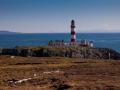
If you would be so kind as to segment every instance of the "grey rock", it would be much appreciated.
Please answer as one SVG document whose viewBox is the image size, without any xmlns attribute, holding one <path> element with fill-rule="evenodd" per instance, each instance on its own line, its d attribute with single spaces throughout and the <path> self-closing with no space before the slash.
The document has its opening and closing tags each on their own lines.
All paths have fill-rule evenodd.
<svg viewBox="0 0 120 90">
<path fill-rule="evenodd" d="M 30 49 L 27 45 L 26 47 L 20 46 L 16 46 L 15 48 L 11 49 L 7 48 L 3 48 L 2 51 L 2 53 L 0 54 L 5 55 L 9 55 L 24 56 L 30 56 L 45 57 L 57 56 L 62 57 L 77 58 L 81 58 L 96 59 L 113 59 L 120 60 L 120 53 L 119 53 L 114 50 L 107 48 L 101 48 L 93 47 L 95 48 L 81 47 L 76 47 L 72 48 L 74 47 L 71 48 L 65 47 L 62 49 L 59 47 L 55 47 L 45 48 L 47 47 L 42 48 L 39 50 L 34 50 Z"/>
</svg>

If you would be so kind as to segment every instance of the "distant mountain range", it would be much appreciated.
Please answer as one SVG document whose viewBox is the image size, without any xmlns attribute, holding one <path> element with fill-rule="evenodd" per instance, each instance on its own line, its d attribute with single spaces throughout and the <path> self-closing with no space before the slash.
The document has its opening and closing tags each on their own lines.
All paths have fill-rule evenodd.
<svg viewBox="0 0 120 90">
<path fill-rule="evenodd" d="M 5 30 L 0 30 L 0 34 L 16 34 L 21 32 L 13 32 Z"/>
</svg>

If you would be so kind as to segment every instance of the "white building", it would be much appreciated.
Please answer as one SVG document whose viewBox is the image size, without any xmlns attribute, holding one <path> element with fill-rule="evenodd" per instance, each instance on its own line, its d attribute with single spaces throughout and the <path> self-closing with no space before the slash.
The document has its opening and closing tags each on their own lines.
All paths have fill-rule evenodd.
<svg viewBox="0 0 120 90">
<path fill-rule="evenodd" d="M 87 43 L 86 42 L 85 40 L 81 40 L 80 42 L 65 42 L 62 40 L 63 41 L 58 40 L 54 41 L 51 40 L 51 41 L 47 43 L 47 45 L 54 46 L 78 46 L 89 47 L 93 47 L 93 42 L 91 41 Z"/>
</svg>

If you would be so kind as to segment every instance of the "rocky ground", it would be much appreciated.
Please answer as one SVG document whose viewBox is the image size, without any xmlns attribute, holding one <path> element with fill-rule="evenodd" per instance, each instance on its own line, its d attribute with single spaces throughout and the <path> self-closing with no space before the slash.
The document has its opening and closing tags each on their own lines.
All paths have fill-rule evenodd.
<svg viewBox="0 0 120 90">
<path fill-rule="evenodd" d="M 10 55 L 21 56 L 28 57 L 26 56 L 42 57 L 50 57 L 54 56 L 63 57 L 75 58 L 90 59 L 111 59 L 120 60 L 120 53 L 116 52 L 116 51 L 109 48 L 101 48 L 95 47 L 91 48 L 87 47 L 79 47 L 81 46 L 75 47 L 69 47 L 71 46 L 64 47 L 60 46 L 62 47 L 58 47 L 43 45 L 45 46 L 17 46 L 11 49 L 9 48 L 3 48 L 1 51 L 1 55 Z"/>
<path fill-rule="evenodd" d="M 63 57 L 65 58 L 57 57 L 24 57 L 14 56 L 10 56 L 2 55 L 4 56 L 0 56 L 0 90 L 42 90 L 40 89 L 49 90 L 120 90 L 120 62 L 119 60 L 115 60 L 87 59 L 73 58 L 69 58 Z"/>
</svg>

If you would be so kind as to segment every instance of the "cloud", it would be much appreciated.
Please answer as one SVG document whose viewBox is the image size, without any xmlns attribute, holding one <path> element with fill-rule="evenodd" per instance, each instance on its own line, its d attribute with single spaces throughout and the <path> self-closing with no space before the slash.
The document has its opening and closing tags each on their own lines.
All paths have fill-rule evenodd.
<svg viewBox="0 0 120 90">
<path fill-rule="evenodd" d="M 104 27 L 109 27 L 109 25 L 107 24 L 103 24 Z"/>
<path fill-rule="evenodd" d="M 62 26 L 59 26 L 59 28 L 62 28 Z"/>
</svg>

